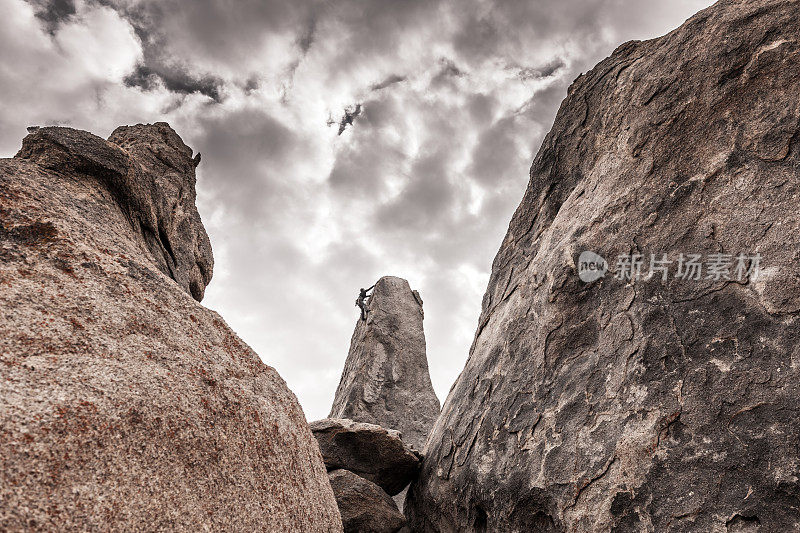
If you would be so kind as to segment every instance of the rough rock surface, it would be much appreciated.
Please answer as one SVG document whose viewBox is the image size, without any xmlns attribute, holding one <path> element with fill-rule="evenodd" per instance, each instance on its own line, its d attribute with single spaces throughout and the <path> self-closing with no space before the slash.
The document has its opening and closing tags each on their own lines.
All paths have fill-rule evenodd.
<svg viewBox="0 0 800 533">
<path fill-rule="evenodd" d="M 402 442 L 399 432 L 368 423 L 358 423 L 345 419 L 324 419 L 310 423 L 311 429 L 318 442 L 324 463 L 329 470 L 342 468 L 351 471 L 380 486 L 390 495 L 398 494 L 417 474 L 420 466 L 420 454 Z"/>
<path fill-rule="evenodd" d="M 195 165 L 192 159 L 192 151 L 165 122 L 151 125 L 122 126 L 113 132 L 108 142 L 87 132 L 63 127 L 43 127 L 24 139 L 22 149 L 15 157 L 37 163 L 43 168 L 57 172 L 77 172 L 99 181 L 112 196 L 149 252 L 157 267 L 200 302 L 212 275 L 213 258 L 210 244 L 195 205 Z"/>
<path fill-rule="evenodd" d="M 345 533 L 395 533 L 402 529 L 406 522 L 405 518 L 399 511 L 394 501 L 385 491 L 375 484 L 347 470 L 339 469 L 328 473 L 330 481 L 342 518 Z"/>
<path fill-rule="evenodd" d="M 201 530 L 240 531 L 341 531 L 340 517 L 319 451 L 294 395 L 273 369 L 267 366 L 228 327 L 217 314 L 202 307 L 189 293 L 199 299 L 211 273 L 211 251 L 194 204 L 194 169 L 190 151 L 166 124 L 117 129 L 110 142 L 84 132 L 62 128 L 42 128 L 26 138 L 17 157 L 0 161 L 0 449 L 0 530 L 84 531 Z"/>
<path fill-rule="evenodd" d="M 404 441 L 419 450 L 423 450 L 427 436 L 439 414 L 440 404 L 433 390 L 429 374 L 423 325 L 422 301 L 417 291 L 412 291 L 407 281 L 397 277 L 385 276 L 378 281 L 368 302 L 367 321 L 359 319 L 352 337 L 350 349 L 329 417 L 365 422 L 400 431 Z"/>
<path fill-rule="evenodd" d="M 674 32 L 652 41 L 627 43 L 573 84 L 532 166 L 529 186 L 496 258 L 469 360 L 448 398 L 429 439 L 420 480 L 411 487 L 405 510 L 414 531 L 688 531 L 800 531 L 800 321 L 800 218 L 796 215 L 800 194 L 800 4 L 795 0 L 725 0 L 698 14 Z M 761 255 L 761 276 L 692 280 L 676 279 L 677 264 L 672 264 L 667 282 L 657 276 L 630 282 L 610 275 L 587 285 L 577 275 L 578 256 L 587 249 L 600 253 L 613 266 L 620 254 L 642 253 L 646 276 L 651 253 L 677 261 L 681 253 Z"/>
</svg>

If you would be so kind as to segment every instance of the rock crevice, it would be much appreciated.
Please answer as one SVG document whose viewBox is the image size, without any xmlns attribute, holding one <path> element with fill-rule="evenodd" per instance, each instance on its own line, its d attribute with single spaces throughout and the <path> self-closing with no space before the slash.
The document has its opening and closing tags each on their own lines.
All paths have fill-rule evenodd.
<svg viewBox="0 0 800 533">
<path fill-rule="evenodd" d="M 309 424 L 319 444 L 322 455 L 342 517 L 345 533 L 360 533 L 366 531 L 377 533 L 395 533 L 405 526 L 406 520 L 392 496 L 396 497 L 416 476 L 420 468 L 421 454 L 401 441 L 399 432 L 371 424 L 354 422 L 346 419 L 324 419 Z"/>
</svg>

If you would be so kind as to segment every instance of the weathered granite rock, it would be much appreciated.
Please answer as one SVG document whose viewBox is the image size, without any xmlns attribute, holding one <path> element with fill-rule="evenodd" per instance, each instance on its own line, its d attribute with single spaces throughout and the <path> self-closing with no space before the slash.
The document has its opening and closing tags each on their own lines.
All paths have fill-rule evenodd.
<svg viewBox="0 0 800 533">
<path fill-rule="evenodd" d="M 341 531 L 341 521 L 318 448 L 296 399 L 273 369 L 263 364 L 217 315 L 195 302 L 211 275 L 211 251 L 194 205 L 194 175 L 190 151 L 165 123 L 117 130 L 111 143 L 87 133 L 63 128 L 42 128 L 26 138 L 19 156 L 0 162 L 0 530 L 85 531 L 199 530 L 240 531 Z"/>
<path fill-rule="evenodd" d="M 390 430 L 372 424 L 358 423 L 345 419 L 324 419 L 310 423 L 311 429 L 318 442 L 324 463 L 329 470 L 343 468 L 359 475 L 383 488 L 390 495 L 398 494 L 419 472 L 421 454 L 404 444 L 398 431 Z"/>
<path fill-rule="evenodd" d="M 422 301 L 417 291 L 412 291 L 407 281 L 397 277 L 385 276 L 378 281 L 368 302 L 367 321 L 359 319 L 352 337 L 350 349 L 329 417 L 365 422 L 400 431 L 404 441 L 419 450 L 423 450 L 427 436 L 440 411 L 440 404 L 433 390 L 429 374 L 423 325 Z"/>
<path fill-rule="evenodd" d="M 385 491 L 375 484 L 347 470 L 337 469 L 328 473 L 330 481 L 342 518 L 345 533 L 395 533 L 402 529 L 406 522 L 405 517 L 399 511 L 393 500 Z"/>
<path fill-rule="evenodd" d="M 22 148 L 15 157 L 37 163 L 43 168 L 57 172 L 79 173 L 100 182 L 114 199 L 149 252 L 154 263 L 166 275 L 173 279 L 199 302 L 212 275 L 213 259 L 210 243 L 195 206 L 195 168 L 191 150 L 165 122 L 151 125 L 122 126 L 113 132 L 108 141 L 87 132 L 63 127 L 40 128 L 24 139 Z"/>
<path fill-rule="evenodd" d="M 692 531 L 795 531 L 800 529 L 800 292 L 800 218 L 796 215 L 800 194 L 800 4 L 786 0 L 724 1 L 694 16 L 679 29 L 657 40 L 627 43 L 573 84 L 532 166 L 530 183 L 495 261 L 469 360 L 452 390 L 429 439 L 420 480 L 410 490 L 405 510 L 414 531 Z M 578 256 L 587 249 L 601 254 L 614 267 L 619 255 L 642 254 L 646 277 L 652 254 L 674 260 L 667 279 L 617 280 L 611 273 L 590 284 L 578 278 Z M 702 253 L 707 267 L 713 253 L 734 254 L 729 278 L 676 279 L 679 254 Z M 761 275 L 735 276 L 737 254 L 761 255 Z"/>
</svg>

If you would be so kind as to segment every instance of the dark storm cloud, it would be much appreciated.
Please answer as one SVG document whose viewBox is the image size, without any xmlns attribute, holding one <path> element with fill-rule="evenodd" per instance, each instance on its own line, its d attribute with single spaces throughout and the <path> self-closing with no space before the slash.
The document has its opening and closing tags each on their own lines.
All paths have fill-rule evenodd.
<svg viewBox="0 0 800 533">
<path fill-rule="evenodd" d="M 514 116 L 500 120 L 482 132 L 476 147 L 472 154 L 472 162 L 469 168 L 470 175 L 479 183 L 488 188 L 496 187 L 499 183 L 509 180 L 519 179 L 518 168 L 513 167 L 509 168 L 509 163 L 517 160 L 520 156 L 517 149 L 516 139 L 525 135 Z"/>
<path fill-rule="evenodd" d="M 139 87 L 146 90 L 152 90 L 158 86 L 160 81 L 167 90 L 181 94 L 189 94 L 198 93 L 207 96 L 219 104 L 223 99 L 223 81 L 210 75 L 200 77 L 192 75 L 185 67 L 177 66 L 170 67 L 157 64 L 150 66 L 139 64 L 131 74 L 125 77 L 124 82 L 127 87 Z"/>
<path fill-rule="evenodd" d="M 298 40 L 298 44 L 303 55 L 307 54 L 313 44 L 317 27 L 317 13 L 312 13 L 309 17 L 304 30 L 300 35 Z"/>
<path fill-rule="evenodd" d="M 361 127 L 366 127 L 374 131 L 383 131 L 391 125 L 401 111 L 401 103 L 397 95 L 384 95 L 375 96 L 371 99 L 366 101 L 360 120 L 364 125 Z"/>
<path fill-rule="evenodd" d="M 440 72 L 440 76 L 451 77 L 460 77 L 464 75 L 464 73 L 451 59 L 445 58 L 441 58 L 440 62 L 442 66 Z"/>
<path fill-rule="evenodd" d="M 43 21 L 49 33 L 53 34 L 60 24 L 76 14 L 76 9 L 74 0 L 28 0 L 35 8 L 36 17 Z"/>
<path fill-rule="evenodd" d="M 257 108 L 248 108 L 211 117 L 201 117 L 198 123 L 201 132 L 196 141 L 210 148 L 214 148 L 219 160 L 217 164 L 222 168 L 230 168 L 234 173 L 249 166 L 254 174 L 260 164 L 272 163 L 281 166 L 295 157 L 297 146 L 300 142 L 293 129 L 265 111 Z"/>
<path fill-rule="evenodd" d="M 467 76 L 466 72 L 459 68 L 453 60 L 446 58 L 440 58 L 438 71 L 431 81 L 431 88 L 439 88 L 449 86 L 453 86 L 455 80 Z"/>
<path fill-rule="evenodd" d="M 345 109 L 342 117 L 339 123 L 338 135 L 342 134 L 348 126 L 352 126 L 357 117 L 361 114 L 362 110 L 362 104 L 355 104 L 355 105 Z"/>
<path fill-rule="evenodd" d="M 56 21 L 65 20 L 76 13 L 75 5 L 73 0 L 42 0 L 32 2 L 36 5 L 42 6 L 37 11 L 36 15 L 44 20 L 51 21 Z"/>
<path fill-rule="evenodd" d="M 431 23 L 441 15 L 440 10 L 449 0 L 426 0 L 362 1 L 345 0 L 338 2 L 323 2 L 316 4 L 313 10 L 318 20 L 314 41 L 328 40 L 326 63 L 329 68 L 324 75 L 329 76 L 332 82 L 362 76 L 367 68 L 374 72 L 374 76 L 361 90 L 379 88 L 387 80 L 395 83 L 400 80 L 391 80 L 393 76 L 403 77 L 406 73 L 399 74 L 393 65 L 402 63 L 408 52 L 431 38 L 436 27 Z M 413 68 L 422 71 L 428 66 L 418 60 L 409 62 Z"/>
<path fill-rule="evenodd" d="M 407 76 L 403 76 L 394 74 L 388 77 L 381 82 L 371 86 L 371 90 L 375 91 L 380 90 L 404 81 L 407 80 Z"/>
<path fill-rule="evenodd" d="M 251 77 L 244 82 L 243 88 L 246 94 L 251 93 L 259 88 L 259 83 L 258 79 L 254 77 Z"/>
<path fill-rule="evenodd" d="M 151 89 L 161 82 L 166 89 L 179 94 L 202 94 L 219 103 L 225 98 L 225 80 L 216 73 L 218 67 L 235 69 L 237 64 L 245 62 L 257 52 L 264 36 L 273 31 L 296 29 L 298 46 L 305 54 L 313 42 L 316 25 L 316 16 L 311 9 L 312 1 L 297 2 L 250 0 L 240 1 L 234 5 L 216 0 L 194 0 L 190 2 L 175 0 L 146 0 L 140 1 L 102 0 L 113 8 L 131 24 L 143 45 L 143 61 L 124 81 L 128 86 Z M 253 87 L 257 72 L 236 72 L 237 78 L 229 81 L 239 86 Z M 300 32 L 305 24 L 304 34 Z"/>
<path fill-rule="evenodd" d="M 499 103 L 495 95 L 477 93 L 469 96 L 465 106 L 465 111 L 467 112 L 478 127 L 488 127 L 492 122 Z"/>
<path fill-rule="evenodd" d="M 387 140 L 375 139 L 374 143 L 369 146 L 358 143 L 339 152 L 327 181 L 334 194 L 351 199 L 370 197 L 377 197 L 384 193 L 387 185 L 385 178 L 385 174 L 400 173 L 406 157 L 402 150 Z"/>
<path fill-rule="evenodd" d="M 393 176 L 404 174 L 403 168 L 407 155 L 402 148 L 384 134 L 399 114 L 398 96 L 389 94 L 383 94 L 365 103 L 359 119 L 359 127 L 353 129 L 352 141 L 344 145 L 339 151 L 327 179 L 328 184 L 335 195 L 349 199 L 369 197 L 379 197 L 386 192 L 386 175 Z"/>
<path fill-rule="evenodd" d="M 346 198 L 365 196 L 380 198 L 385 194 L 389 181 L 402 182 L 402 188 L 391 200 L 372 203 L 371 213 L 378 228 L 393 231 L 419 229 L 425 231 L 436 231 L 435 221 L 449 215 L 460 185 L 450 182 L 453 153 L 458 147 L 457 124 L 453 122 L 446 109 L 437 109 L 433 105 L 420 110 L 402 109 L 403 96 L 381 92 L 363 104 L 363 118 L 359 118 L 359 127 L 352 129 L 352 141 L 339 154 L 328 181 L 335 192 Z M 404 112 L 415 117 L 422 112 L 426 118 L 424 144 L 419 152 L 413 155 L 407 152 L 404 143 L 393 134 L 392 129 Z M 407 126 L 414 128 L 416 124 Z"/>
<path fill-rule="evenodd" d="M 391 57 L 401 51 L 402 39 L 403 35 L 410 30 L 429 27 L 432 22 L 432 17 L 444 0 L 396 0 L 389 2 L 380 1 L 374 2 L 361 2 L 357 1 L 339 2 L 328 14 L 343 23 L 348 30 L 347 40 L 349 50 L 361 50 Z"/>
<path fill-rule="evenodd" d="M 302 190 L 285 178 L 292 175 L 295 162 L 301 160 L 305 142 L 288 126 L 264 111 L 255 107 L 199 119 L 191 144 L 192 148 L 204 154 L 203 162 L 200 166 L 203 187 L 214 197 L 216 202 L 229 210 L 228 215 L 231 220 L 243 220 L 250 224 L 268 226 L 291 206 L 303 202 Z M 306 204 L 302 209 L 313 209 L 313 204 Z"/>
<path fill-rule="evenodd" d="M 456 36 L 453 43 L 455 48 L 461 57 L 473 60 L 482 60 L 488 57 L 492 57 L 503 37 L 503 34 L 495 21 L 487 18 L 480 18 L 468 17 L 460 31 Z"/>
<path fill-rule="evenodd" d="M 314 2 L 299 0 L 288 2 L 281 0 L 240 0 L 234 3 L 220 0 L 143 0 L 137 1 L 105 0 L 112 6 L 129 19 L 137 30 L 142 31 L 153 43 L 166 42 L 170 51 L 186 52 L 191 51 L 198 57 L 219 59 L 229 61 L 239 56 L 253 53 L 254 48 L 271 32 L 284 30 L 288 28 L 301 28 L 312 16 Z M 159 39 L 150 39 L 152 35 L 158 35 Z"/>
<path fill-rule="evenodd" d="M 449 173 L 447 148 L 443 147 L 440 151 L 429 153 L 415 162 L 409 175 L 411 179 L 396 199 L 379 207 L 375 214 L 375 223 L 378 228 L 387 231 L 415 231 L 421 237 L 430 232 L 437 232 L 441 225 L 441 220 L 451 216 L 452 206 L 456 199 L 456 189 L 447 178 Z"/>
</svg>

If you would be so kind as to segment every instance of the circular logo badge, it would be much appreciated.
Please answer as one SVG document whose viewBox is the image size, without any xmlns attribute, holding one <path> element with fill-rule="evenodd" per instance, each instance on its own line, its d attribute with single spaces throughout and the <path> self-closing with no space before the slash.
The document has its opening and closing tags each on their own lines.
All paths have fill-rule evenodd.
<svg viewBox="0 0 800 533">
<path fill-rule="evenodd" d="M 586 283 L 590 283 L 604 277 L 608 269 L 608 265 L 605 259 L 601 256 L 591 251 L 585 251 L 580 254 L 578 262 L 578 274 L 580 279 Z"/>
</svg>

